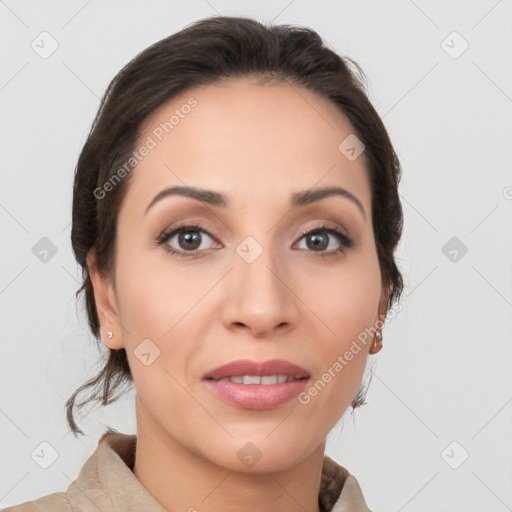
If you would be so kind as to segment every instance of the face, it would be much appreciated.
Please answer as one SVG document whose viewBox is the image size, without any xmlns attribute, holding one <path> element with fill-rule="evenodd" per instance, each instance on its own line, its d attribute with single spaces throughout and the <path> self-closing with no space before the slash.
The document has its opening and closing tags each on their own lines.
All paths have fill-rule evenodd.
<svg viewBox="0 0 512 512">
<path fill-rule="evenodd" d="M 337 146 L 354 131 L 345 116 L 330 102 L 309 91 L 287 85 L 259 85 L 246 79 L 186 91 L 168 102 L 147 119 L 136 148 L 153 146 L 132 171 L 127 192 L 119 213 L 114 275 L 103 281 L 91 270 L 97 303 L 101 306 L 102 331 L 115 330 L 114 339 L 104 341 L 111 348 L 125 348 L 137 393 L 138 430 L 149 431 L 195 455 L 232 470 L 244 470 L 238 453 L 252 443 L 262 456 L 253 471 L 279 470 L 298 463 L 325 443 L 325 438 L 350 404 L 361 381 L 372 340 L 362 343 L 360 334 L 384 317 L 387 296 L 382 286 L 372 227 L 371 192 L 363 154 L 355 160 L 346 159 Z M 218 367 L 239 360 L 263 362 L 280 359 L 306 369 L 307 378 L 279 384 L 250 384 L 206 380 L 204 376 Z M 191 187 L 223 196 L 207 195 L 208 201 L 177 194 L 157 195 L 171 187 Z M 336 187 L 347 191 L 310 201 L 298 194 Z M 294 373 L 285 367 L 261 373 L 265 375 Z"/>
</svg>

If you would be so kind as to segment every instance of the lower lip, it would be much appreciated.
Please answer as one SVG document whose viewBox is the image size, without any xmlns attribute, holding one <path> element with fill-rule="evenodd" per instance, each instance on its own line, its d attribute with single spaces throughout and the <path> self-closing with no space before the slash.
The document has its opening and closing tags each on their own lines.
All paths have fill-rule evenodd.
<svg viewBox="0 0 512 512">
<path fill-rule="evenodd" d="M 291 400 L 304 390 L 309 379 L 302 379 L 284 383 L 274 384 L 243 384 L 226 381 L 222 382 L 211 380 L 205 380 L 208 387 L 218 396 L 225 401 L 239 408 L 259 410 L 270 409 L 276 408 Z"/>
</svg>

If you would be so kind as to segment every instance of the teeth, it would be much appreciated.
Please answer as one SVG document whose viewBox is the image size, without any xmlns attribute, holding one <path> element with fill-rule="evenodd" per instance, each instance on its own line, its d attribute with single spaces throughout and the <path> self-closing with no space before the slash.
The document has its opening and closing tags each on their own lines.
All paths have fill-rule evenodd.
<svg viewBox="0 0 512 512">
<path fill-rule="evenodd" d="M 268 385 L 272 384 L 288 382 L 295 380 L 293 377 L 289 377 L 283 374 L 278 375 L 264 376 L 237 376 L 227 377 L 220 379 L 219 378 L 219 382 L 228 382 L 230 381 L 235 383 L 246 384 L 244 385 L 259 384 Z"/>
<path fill-rule="evenodd" d="M 261 384 L 261 377 L 259 376 L 243 376 L 243 384 Z"/>
</svg>

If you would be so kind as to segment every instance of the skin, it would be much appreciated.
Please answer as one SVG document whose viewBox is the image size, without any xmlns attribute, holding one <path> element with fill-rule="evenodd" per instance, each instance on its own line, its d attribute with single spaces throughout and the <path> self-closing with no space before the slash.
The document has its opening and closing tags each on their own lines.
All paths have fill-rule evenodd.
<svg viewBox="0 0 512 512">
<path fill-rule="evenodd" d="M 125 348 L 136 388 L 137 446 L 134 474 L 166 510 L 235 511 L 318 511 L 318 496 L 326 436 L 347 409 L 361 381 L 368 354 L 378 352 L 382 346 L 371 341 L 305 406 L 295 399 L 273 410 L 248 410 L 225 403 L 207 389 L 201 377 L 211 369 L 237 359 L 265 360 L 281 358 L 307 368 L 314 383 L 344 353 L 361 332 L 386 316 L 387 289 L 382 285 L 371 220 L 371 195 L 364 155 L 350 162 L 337 147 L 353 130 L 346 117 L 330 102 L 312 92 L 286 84 L 256 85 L 254 80 L 240 79 L 223 84 L 191 89 L 168 101 L 147 119 L 140 137 L 141 142 L 192 95 L 199 103 L 132 171 L 128 191 L 119 213 L 114 275 L 104 276 L 97 271 L 93 251 L 87 257 L 103 332 L 115 331 L 110 341 L 104 333 L 104 344 L 113 349 Z M 179 224 L 200 223 L 200 257 L 182 257 L 170 254 L 155 242 L 160 232 Z M 219 208 L 177 195 L 160 200 L 145 214 L 146 207 L 160 190 L 176 185 L 194 186 L 226 194 L 230 207 Z M 288 199 L 293 192 L 329 186 L 344 187 L 360 200 L 365 216 L 352 201 L 334 195 L 306 206 L 291 208 Z M 339 227 L 355 242 L 342 253 L 343 244 L 333 235 L 323 231 L 324 248 L 317 249 L 301 232 L 321 227 L 324 222 Z M 235 250 L 247 236 L 252 236 L 264 250 L 254 262 L 248 264 Z M 143 365 L 133 351 L 148 337 L 161 353 L 149 366 Z M 245 467 L 236 453 L 250 441 L 263 456 L 253 467 Z M 166 244 L 184 252 L 192 250 L 175 235 Z M 331 258 L 318 256 L 322 251 L 334 254 Z"/>
</svg>

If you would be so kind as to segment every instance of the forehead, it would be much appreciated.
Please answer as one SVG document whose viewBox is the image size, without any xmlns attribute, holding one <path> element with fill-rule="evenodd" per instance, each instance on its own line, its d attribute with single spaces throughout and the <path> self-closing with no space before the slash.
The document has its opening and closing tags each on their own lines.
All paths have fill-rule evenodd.
<svg viewBox="0 0 512 512">
<path fill-rule="evenodd" d="M 351 162 L 339 150 L 340 143 L 354 132 L 345 115 L 330 101 L 309 90 L 287 83 L 259 85 L 254 79 L 246 78 L 226 81 L 220 84 L 190 88 L 169 100 L 147 118 L 142 125 L 137 148 L 145 145 L 152 147 L 132 171 L 131 181 L 125 202 L 147 202 L 163 188 L 175 185 L 188 185 L 220 191 L 234 200 L 229 203 L 238 206 L 249 200 L 288 202 L 292 192 L 316 187 L 342 186 L 354 193 L 369 211 L 370 195 L 364 155 Z"/>
</svg>

